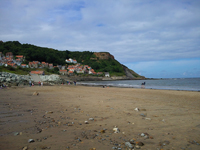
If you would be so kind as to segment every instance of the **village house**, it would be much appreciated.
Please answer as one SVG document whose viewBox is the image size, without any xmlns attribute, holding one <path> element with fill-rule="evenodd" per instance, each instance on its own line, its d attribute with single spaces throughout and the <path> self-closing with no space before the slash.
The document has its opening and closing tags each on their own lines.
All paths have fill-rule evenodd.
<svg viewBox="0 0 200 150">
<path fill-rule="evenodd" d="M 8 58 L 13 59 L 13 53 L 11 52 L 7 52 L 6 54 L 6 58 Z"/>
<path fill-rule="evenodd" d="M 41 63 L 41 68 L 46 68 L 50 65 L 48 63 L 44 62 Z"/>
<path fill-rule="evenodd" d="M 16 57 L 17 59 L 15 60 L 19 59 L 19 61 L 23 62 L 25 59 L 26 58 L 22 55 L 16 55 Z"/>
<path fill-rule="evenodd" d="M 68 71 L 67 73 L 67 70 L 59 70 L 59 73 L 62 75 L 67 75 Z"/>
<path fill-rule="evenodd" d="M 77 73 L 81 73 L 84 74 L 85 73 L 84 69 L 80 69 L 82 70 L 76 70 Z"/>
<path fill-rule="evenodd" d="M 53 69 L 53 64 L 49 64 L 49 69 Z"/>
<path fill-rule="evenodd" d="M 69 76 L 73 75 L 74 72 L 72 71 L 68 71 L 68 75 L 71 75 Z"/>
<path fill-rule="evenodd" d="M 105 72 L 105 77 L 110 77 L 109 72 Z"/>
<path fill-rule="evenodd" d="M 67 64 L 68 63 L 72 63 L 76 64 L 78 62 L 74 59 L 68 58 L 70 59 L 66 59 Z"/>
<path fill-rule="evenodd" d="M 62 70 L 62 65 L 57 65 L 57 68 L 59 68 L 59 70 Z"/>
<path fill-rule="evenodd" d="M 38 68 L 38 67 L 40 63 L 37 61 L 32 61 L 34 62 L 29 62 L 29 67 L 32 68 Z"/>
<path fill-rule="evenodd" d="M 89 72 L 89 74 L 94 74 L 95 76 L 96 72 L 93 70 L 95 69 L 90 69 Z"/>
<path fill-rule="evenodd" d="M 8 66 L 12 66 L 13 68 L 17 68 L 17 64 L 16 64 L 12 62 L 9 62 L 5 65 Z"/>
<path fill-rule="evenodd" d="M 21 67 L 24 68 L 28 68 L 28 65 L 24 64 L 21 64 Z"/>
</svg>

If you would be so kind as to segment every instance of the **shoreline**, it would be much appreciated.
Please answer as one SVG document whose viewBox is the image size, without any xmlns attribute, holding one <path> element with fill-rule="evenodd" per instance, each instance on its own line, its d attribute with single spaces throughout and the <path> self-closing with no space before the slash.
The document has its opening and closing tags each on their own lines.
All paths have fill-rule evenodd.
<svg viewBox="0 0 200 150">
<path fill-rule="evenodd" d="M 187 91 L 196 92 L 200 92 L 200 90 L 186 90 L 172 89 L 163 89 L 149 88 L 145 88 L 137 87 L 139 88 L 135 87 L 127 87 L 119 86 L 105 85 L 101 84 L 103 85 L 96 85 L 82 84 L 76 84 L 80 86 L 93 87 L 103 87 L 104 86 L 109 87 L 122 88 L 126 88 L 130 89 L 128 88 L 139 89 L 143 89 L 158 90 L 162 90 L 177 91 Z"/>
</svg>

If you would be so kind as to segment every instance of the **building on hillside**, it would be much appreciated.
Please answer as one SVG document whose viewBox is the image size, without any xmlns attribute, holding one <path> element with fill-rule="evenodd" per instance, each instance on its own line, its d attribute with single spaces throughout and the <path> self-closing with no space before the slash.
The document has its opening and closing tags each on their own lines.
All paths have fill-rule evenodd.
<svg viewBox="0 0 200 150">
<path fill-rule="evenodd" d="M 80 69 L 82 70 L 76 70 L 77 73 L 81 73 L 84 74 L 85 73 L 84 69 Z"/>
<path fill-rule="evenodd" d="M 66 59 L 67 64 L 68 63 L 72 63 L 76 64 L 78 62 L 74 59 L 68 58 L 70 59 Z"/>
<path fill-rule="evenodd" d="M 68 71 L 68 75 L 73 75 L 74 73 L 74 71 Z"/>
<path fill-rule="evenodd" d="M 10 58 L 13 59 L 13 53 L 11 52 L 7 52 L 6 54 L 6 58 Z"/>
<path fill-rule="evenodd" d="M 49 64 L 49 69 L 53 69 L 53 64 Z"/>
<path fill-rule="evenodd" d="M 96 72 L 93 70 L 95 69 L 90 69 L 89 72 L 89 74 L 94 74 L 95 76 Z"/>
<path fill-rule="evenodd" d="M 13 68 L 17 68 L 17 64 L 12 62 L 8 62 L 5 66 L 12 66 Z"/>
<path fill-rule="evenodd" d="M 45 62 L 42 62 L 41 65 L 42 68 L 45 68 L 49 66 L 49 64 Z"/>
<path fill-rule="evenodd" d="M 105 73 L 105 77 L 110 77 L 110 76 L 109 72 L 105 72 L 104 75 Z"/>
<path fill-rule="evenodd" d="M 28 68 L 28 65 L 24 64 L 19 65 L 23 68 Z"/>
<path fill-rule="evenodd" d="M 59 70 L 59 73 L 62 75 L 67 75 L 68 71 L 67 73 L 67 70 Z"/>
<path fill-rule="evenodd" d="M 59 70 L 62 70 L 62 65 L 57 65 L 57 68 L 59 68 Z"/>
<path fill-rule="evenodd" d="M 25 58 L 23 55 L 16 55 L 16 61 L 17 59 L 22 62 L 26 59 Z"/>
<path fill-rule="evenodd" d="M 32 68 L 38 68 L 38 67 L 40 63 L 41 62 L 35 61 L 31 62 L 29 62 L 29 67 Z"/>
</svg>

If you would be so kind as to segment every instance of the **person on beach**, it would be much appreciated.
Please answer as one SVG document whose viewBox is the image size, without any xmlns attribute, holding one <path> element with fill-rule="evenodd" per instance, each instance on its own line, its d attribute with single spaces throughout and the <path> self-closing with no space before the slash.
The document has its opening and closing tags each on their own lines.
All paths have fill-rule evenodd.
<svg viewBox="0 0 200 150">
<path fill-rule="evenodd" d="M 43 82 L 41 82 L 41 86 L 43 86 Z"/>
<path fill-rule="evenodd" d="M 145 84 L 147 84 L 145 82 L 141 84 L 141 88 L 145 88 Z"/>
<path fill-rule="evenodd" d="M 39 86 L 41 86 L 41 82 L 40 81 L 38 82 Z"/>
<path fill-rule="evenodd" d="M 32 84 L 31 80 L 30 79 L 29 84 L 31 88 Z"/>
<path fill-rule="evenodd" d="M 74 85 L 76 85 L 76 81 L 74 81 Z"/>
</svg>

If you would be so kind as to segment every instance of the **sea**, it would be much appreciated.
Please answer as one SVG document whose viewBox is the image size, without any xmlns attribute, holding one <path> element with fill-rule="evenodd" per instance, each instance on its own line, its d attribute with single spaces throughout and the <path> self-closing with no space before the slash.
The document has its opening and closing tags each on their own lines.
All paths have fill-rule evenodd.
<svg viewBox="0 0 200 150">
<path fill-rule="evenodd" d="M 200 92 L 200 78 L 170 78 L 165 79 L 155 79 L 137 80 L 127 80 L 109 81 L 86 81 L 78 82 L 76 83 L 80 85 L 93 86 L 107 86 L 114 87 L 133 88 L 138 88 L 153 89 L 172 90 L 191 91 L 196 91 Z M 141 87 L 143 86 L 140 84 L 144 83 L 145 81 L 145 86 Z"/>
</svg>

